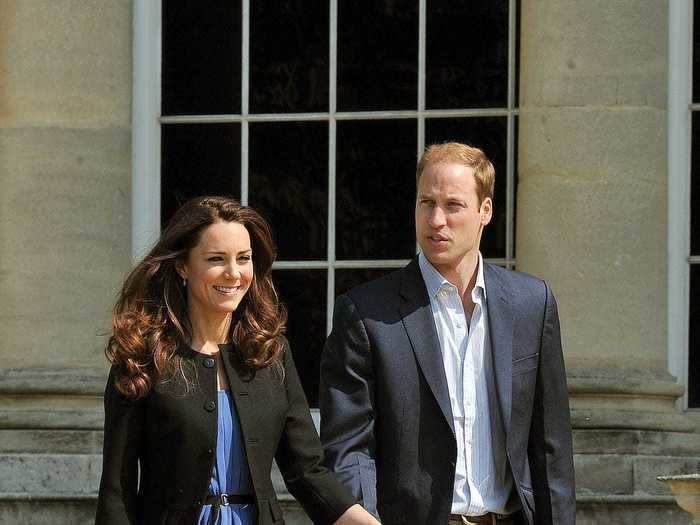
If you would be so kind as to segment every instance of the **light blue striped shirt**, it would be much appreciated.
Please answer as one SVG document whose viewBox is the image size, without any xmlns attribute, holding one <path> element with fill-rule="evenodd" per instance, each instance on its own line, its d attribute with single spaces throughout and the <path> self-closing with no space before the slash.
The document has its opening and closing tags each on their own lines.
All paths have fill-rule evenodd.
<svg viewBox="0 0 700 525">
<path fill-rule="evenodd" d="M 433 316 L 440 343 L 449 392 L 457 445 L 457 456 L 451 513 L 475 516 L 490 512 L 506 514 L 512 511 L 506 507 L 513 484 L 512 476 L 507 468 L 504 430 L 497 401 L 486 305 L 486 293 L 482 257 L 479 252 L 476 282 L 471 294 L 472 301 L 475 305 L 470 320 L 466 315 L 458 288 L 443 277 L 424 255 L 419 253 L 419 266 L 429 294 Z"/>
</svg>

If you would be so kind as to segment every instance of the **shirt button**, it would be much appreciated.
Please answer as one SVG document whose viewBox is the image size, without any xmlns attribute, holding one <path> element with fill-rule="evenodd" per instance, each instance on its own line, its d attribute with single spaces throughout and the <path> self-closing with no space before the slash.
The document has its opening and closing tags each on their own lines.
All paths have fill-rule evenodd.
<svg viewBox="0 0 700 525">
<path fill-rule="evenodd" d="M 208 357 L 203 360 L 203 363 L 206 368 L 213 368 L 215 364 L 215 360 L 212 358 Z"/>
<path fill-rule="evenodd" d="M 204 406 L 205 410 L 209 412 L 211 412 L 215 410 L 216 406 L 215 402 L 213 401 L 208 401 Z"/>
</svg>

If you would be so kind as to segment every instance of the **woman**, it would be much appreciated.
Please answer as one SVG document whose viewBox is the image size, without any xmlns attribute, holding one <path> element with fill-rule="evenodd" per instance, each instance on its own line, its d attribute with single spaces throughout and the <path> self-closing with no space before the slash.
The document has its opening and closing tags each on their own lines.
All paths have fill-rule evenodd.
<svg viewBox="0 0 700 525">
<path fill-rule="evenodd" d="M 269 476 L 274 456 L 291 493 L 297 498 L 315 523 L 345 525 L 378 524 L 320 463 L 322 451 L 286 340 L 282 335 L 287 313 L 278 303 L 270 274 L 275 252 L 268 224 L 253 210 L 223 197 L 202 197 L 188 202 L 175 214 L 153 250 L 137 265 L 125 282 L 113 313 L 113 333 L 105 351 L 112 364 L 105 395 L 105 422 L 103 468 L 97 508 L 96 524 L 281 524 L 284 520 Z"/>
</svg>

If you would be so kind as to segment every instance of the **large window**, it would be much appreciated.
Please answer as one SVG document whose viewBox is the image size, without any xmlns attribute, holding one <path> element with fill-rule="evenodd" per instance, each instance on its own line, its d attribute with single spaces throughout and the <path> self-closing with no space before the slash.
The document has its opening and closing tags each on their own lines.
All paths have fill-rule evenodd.
<svg viewBox="0 0 700 525">
<path fill-rule="evenodd" d="M 690 240 L 690 255 L 688 259 L 690 278 L 689 327 L 688 348 L 688 408 L 700 408 L 700 6 L 696 5 L 694 10 L 693 21 L 692 86 L 692 103 L 690 104 L 692 137 L 691 144 L 691 167 Z"/>
<path fill-rule="evenodd" d="M 513 268 L 517 105 L 518 6 L 516 0 L 485 0 L 466 2 L 450 0 L 388 0 L 365 3 L 352 0 L 264 2 L 249 0 L 201 4 L 185 0 L 163 0 L 161 7 L 162 36 L 161 147 L 161 224 L 188 198 L 206 193 L 232 195 L 257 208 L 272 224 L 279 251 L 273 277 L 289 312 L 288 336 L 311 405 L 317 400 L 319 354 L 330 326 L 334 297 L 355 285 L 382 275 L 407 263 L 416 251 L 413 221 L 416 158 L 427 144 L 457 139 L 483 148 L 493 160 L 497 173 L 494 220 L 483 237 L 483 254 L 493 262 Z"/>
</svg>

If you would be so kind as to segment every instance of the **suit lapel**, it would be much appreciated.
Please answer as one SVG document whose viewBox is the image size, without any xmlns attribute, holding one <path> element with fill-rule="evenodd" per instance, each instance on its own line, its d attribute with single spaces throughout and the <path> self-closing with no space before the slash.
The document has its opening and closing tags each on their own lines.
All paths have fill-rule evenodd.
<svg viewBox="0 0 700 525">
<path fill-rule="evenodd" d="M 511 423 L 512 399 L 512 362 L 513 340 L 513 317 L 512 300 L 498 273 L 498 269 L 494 268 L 491 264 L 485 263 L 485 273 L 484 277 L 486 289 L 489 331 L 491 340 L 491 352 L 500 409 L 505 432 L 508 437 Z"/>
<path fill-rule="evenodd" d="M 400 310 L 402 321 L 409 338 L 419 366 L 442 412 L 454 434 L 454 426 L 447 382 L 444 370 L 440 345 L 435 326 L 429 298 L 416 258 L 405 269 L 402 276 L 400 292 L 401 293 Z"/>
</svg>

